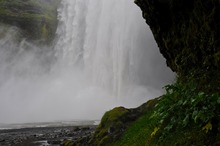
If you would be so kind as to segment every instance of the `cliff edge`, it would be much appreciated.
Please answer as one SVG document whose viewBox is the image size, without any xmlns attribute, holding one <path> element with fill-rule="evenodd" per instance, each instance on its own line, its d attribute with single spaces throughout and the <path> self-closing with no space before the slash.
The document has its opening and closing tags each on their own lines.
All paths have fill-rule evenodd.
<svg viewBox="0 0 220 146">
<path fill-rule="evenodd" d="M 167 60 L 167 65 L 174 71 L 178 73 L 178 75 L 190 75 L 193 71 L 198 70 L 202 71 L 219 70 L 220 66 L 220 29 L 219 31 L 220 23 L 220 2 L 217 0 L 211 0 L 207 1 L 203 0 L 135 0 L 135 2 L 141 9 L 143 13 L 143 16 L 147 23 L 150 27 L 153 33 L 155 39 L 160 49 L 160 51 Z"/>
<path fill-rule="evenodd" d="M 53 38 L 54 37 L 57 26 L 57 8 L 60 0 L 17 0 L 0 0 L 0 23 L 18 27 L 22 31 L 22 35 L 28 39 L 31 40 L 40 40 L 44 42 L 50 42 Z"/>
</svg>

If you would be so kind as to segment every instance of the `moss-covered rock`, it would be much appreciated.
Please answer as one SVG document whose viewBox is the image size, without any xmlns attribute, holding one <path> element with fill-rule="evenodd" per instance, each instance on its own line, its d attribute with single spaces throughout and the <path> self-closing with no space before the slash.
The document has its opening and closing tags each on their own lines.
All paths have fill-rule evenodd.
<svg viewBox="0 0 220 146">
<path fill-rule="evenodd" d="M 15 0 L 0 0 L 0 22 L 6 24 L 10 25 L 15 26 L 21 29 L 22 31 L 23 36 L 31 40 L 40 40 L 44 42 L 49 42 L 53 39 L 57 26 L 57 7 L 59 3 L 60 0 Z"/>
<path fill-rule="evenodd" d="M 117 107 L 119 108 L 114 108 L 113 110 L 106 112 L 102 118 L 101 122 L 96 130 L 94 135 L 90 142 L 92 144 L 96 146 L 101 145 L 105 145 L 103 144 L 109 143 L 115 138 L 121 134 L 121 133 L 124 129 L 125 128 L 123 122 L 127 121 L 125 120 L 128 114 L 129 114 L 129 110 L 122 107 Z"/>
<path fill-rule="evenodd" d="M 137 108 L 133 109 L 127 109 L 123 107 L 118 107 L 106 112 L 102 118 L 101 122 L 97 128 L 94 134 L 89 143 L 89 145 L 98 146 L 107 145 L 118 140 L 123 134 L 129 126 L 137 120 L 140 116 L 145 114 L 151 110 L 155 105 L 158 101 L 157 97 L 156 99 L 152 100 L 151 100 Z"/>
<path fill-rule="evenodd" d="M 183 84 L 182 82 L 178 82 L 173 85 L 166 86 L 167 93 L 163 96 L 157 100 L 156 105 L 142 115 L 136 120 L 126 129 L 124 133 L 120 139 L 108 144 L 114 146 L 125 146 L 129 145 L 136 146 L 189 146 L 193 145 L 198 146 L 218 146 L 220 141 L 220 94 L 212 92 L 213 93 L 208 93 L 202 92 L 197 88 L 197 84 L 193 81 L 192 82 Z"/>
</svg>

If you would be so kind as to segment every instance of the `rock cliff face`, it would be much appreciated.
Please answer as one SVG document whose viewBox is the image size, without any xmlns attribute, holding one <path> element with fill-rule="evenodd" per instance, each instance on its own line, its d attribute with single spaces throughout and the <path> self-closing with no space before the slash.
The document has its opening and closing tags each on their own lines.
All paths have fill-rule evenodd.
<svg viewBox="0 0 220 146">
<path fill-rule="evenodd" d="M 59 3 L 59 0 L 15 0 L 0 0 L 0 21 L 1 23 L 10 25 L 15 26 L 21 29 L 22 31 L 23 36 L 29 39 L 34 40 L 51 41 L 55 33 L 55 32 L 57 25 L 57 7 Z"/>
<path fill-rule="evenodd" d="M 106 127 L 99 126 L 102 130 L 97 130 L 94 137 L 101 139 L 101 142 L 105 142 L 112 146 L 142 145 L 157 145 L 161 146 L 168 145 L 172 146 L 207 145 L 217 146 L 220 145 L 220 76 L 219 78 L 220 70 L 220 0 L 135 0 L 135 2 L 142 10 L 146 22 L 150 27 L 161 52 L 166 59 L 168 66 L 178 74 L 175 84 L 165 86 L 166 94 L 155 100 L 156 104 L 149 110 L 143 113 L 137 120 L 131 121 L 131 124 L 126 127 L 126 123 L 122 122 L 124 127 L 122 136 L 117 141 L 106 134 L 101 133 Z M 108 112 L 108 115 L 114 114 L 114 110 Z M 117 119 L 127 117 L 123 115 Z M 101 121 L 112 125 L 105 121 Z M 109 137 L 103 137 L 107 135 Z"/>
<path fill-rule="evenodd" d="M 219 71 L 220 67 L 220 28 L 220 0 L 153 0 L 136 0 L 135 3 L 141 8 L 143 12 L 143 16 L 150 27 L 154 35 L 156 41 L 160 49 L 160 51 L 167 60 L 167 65 L 174 71 L 179 75 L 189 75 L 194 71 L 198 72 L 202 72 Z"/>
</svg>

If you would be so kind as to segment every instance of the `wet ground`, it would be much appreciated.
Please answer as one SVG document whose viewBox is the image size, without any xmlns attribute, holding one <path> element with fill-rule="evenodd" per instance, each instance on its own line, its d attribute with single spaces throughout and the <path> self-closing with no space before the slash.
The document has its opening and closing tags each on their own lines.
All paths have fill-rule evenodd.
<svg viewBox="0 0 220 146">
<path fill-rule="evenodd" d="M 15 129 L 7 130 L 0 130 L 0 146 L 57 146 L 62 145 L 63 141 L 66 140 L 71 140 L 73 141 L 81 138 L 90 137 L 94 131 L 96 127 L 97 126 L 92 125 L 90 126 L 80 126 L 54 127 L 50 127 L 30 128 Z"/>
</svg>

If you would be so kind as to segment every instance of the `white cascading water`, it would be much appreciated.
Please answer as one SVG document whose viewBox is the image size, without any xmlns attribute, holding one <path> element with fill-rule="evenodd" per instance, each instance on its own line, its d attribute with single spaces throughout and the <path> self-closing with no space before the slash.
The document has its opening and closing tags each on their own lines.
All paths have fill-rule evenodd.
<svg viewBox="0 0 220 146">
<path fill-rule="evenodd" d="M 161 88 L 172 80 L 173 75 L 165 65 L 165 61 L 159 53 L 152 35 L 149 29 L 142 18 L 140 9 L 130 0 L 62 0 L 58 11 L 59 25 L 57 31 L 57 37 L 54 42 L 54 47 L 46 48 L 37 47 L 23 39 L 16 40 L 15 36 L 20 33 L 14 28 L 0 30 L 5 32 L 4 37 L 0 38 L 0 45 L 1 49 L 0 56 L 0 123 L 5 122 L 13 123 L 20 122 L 32 122 L 62 120 L 91 119 L 100 119 L 104 112 L 115 106 L 124 105 L 122 106 L 133 107 L 137 106 L 151 98 L 156 97 L 162 94 Z M 13 35 L 10 30 L 16 34 Z"/>
<path fill-rule="evenodd" d="M 98 86 L 103 87 L 115 96 L 119 98 L 135 87 L 136 88 L 143 84 L 144 77 L 148 77 L 147 73 L 143 78 L 140 74 L 146 70 L 150 70 L 146 64 L 152 61 L 151 54 L 150 47 L 152 43 L 146 41 L 152 41 L 152 35 L 149 31 L 149 29 L 141 16 L 141 12 L 135 5 L 132 0 L 110 0 L 103 1 L 97 0 L 67 0 L 62 2 L 59 15 L 61 21 L 58 30 L 58 36 L 60 36 L 56 45 L 56 49 L 58 53 L 62 58 L 65 65 L 71 63 L 71 65 L 83 65 L 84 72 L 91 78 L 93 83 Z M 155 56 L 159 60 L 161 60 L 161 56 Z M 154 50 L 153 53 L 158 53 L 158 50 Z M 143 66 L 143 62 L 145 62 Z"/>
</svg>

